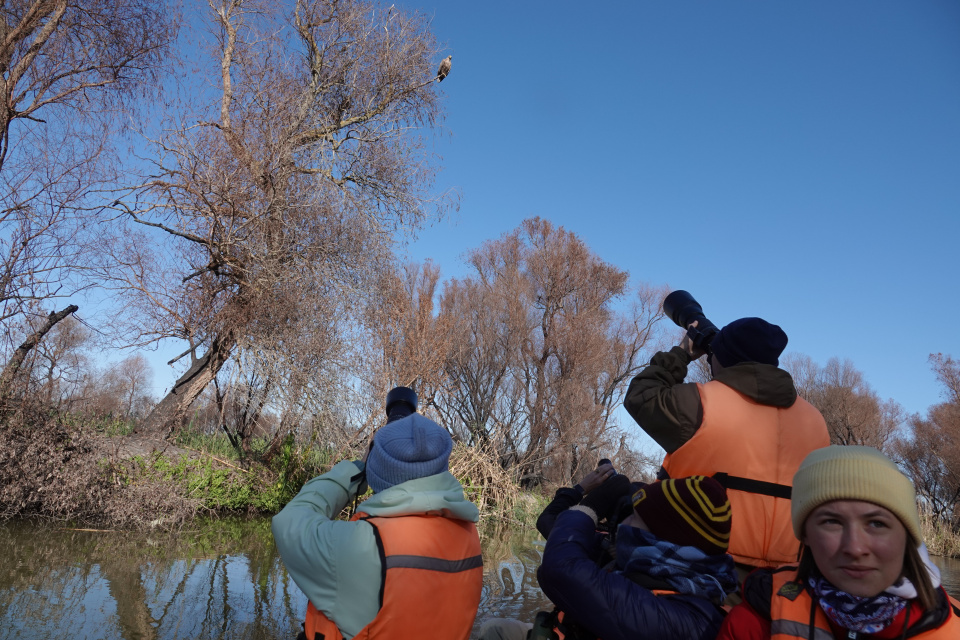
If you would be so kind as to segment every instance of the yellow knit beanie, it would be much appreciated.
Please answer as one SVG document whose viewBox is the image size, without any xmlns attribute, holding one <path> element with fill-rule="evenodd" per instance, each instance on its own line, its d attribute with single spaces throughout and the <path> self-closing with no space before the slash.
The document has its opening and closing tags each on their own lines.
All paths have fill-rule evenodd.
<svg viewBox="0 0 960 640">
<path fill-rule="evenodd" d="M 842 499 L 867 501 L 884 507 L 897 516 L 918 546 L 922 541 L 914 485 L 890 459 L 876 449 L 864 446 L 842 445 L 833 445 L 810 452 L 794 475 L 791 504 L 792 522 L 795 535 L 801 540 L 805 520 L 814 509 L 827 502 Z"/>
</svg>

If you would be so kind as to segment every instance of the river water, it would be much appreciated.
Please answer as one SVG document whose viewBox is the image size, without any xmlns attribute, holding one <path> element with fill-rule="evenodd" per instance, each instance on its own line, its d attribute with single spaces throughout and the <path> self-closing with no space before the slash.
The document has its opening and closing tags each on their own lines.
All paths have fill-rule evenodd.
<svg viewBox="0 0 960 640">
<path fill-rule="evenodd" d="M 90 639 L 292 639 L 297 635 L 306 610 L 306 599 L 286 573 L 274 547 L 268 520 L 226 519 L 174 533 L 139 534 L 126 532 L 76 530 L 26 522 L 0 523 L 0 639 L 37 640 L 58 637 Z M 475 630 L 488 617 L 511 617 L 530 621 L 538 610 L 550 607 L 537 586 L 536 573 L 544 543 L 534 530 L 526 533 L 490 536 L 484 542 L 484 587 Z M 944 583 L 949 592 L 960 595 L 960 560 L 935 558 L 943 571 Z"/>
</svg>

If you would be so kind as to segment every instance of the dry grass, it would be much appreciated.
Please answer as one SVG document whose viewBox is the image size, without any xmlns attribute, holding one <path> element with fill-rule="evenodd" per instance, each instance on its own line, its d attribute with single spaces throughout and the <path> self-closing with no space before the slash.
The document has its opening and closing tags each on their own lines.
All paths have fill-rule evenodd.
<svg viewBox="0 0 960 640">
<path fill-rule="evenodd" d="M 172 482 L 134 483 L 127 481 L 131 474 L 130 461 L 119 456 L 116 450 L 108 446 L 106 438 L 67 427 L 54 415 L 40 411 L 22 411 L 10 417 L 0 427 L 0 520 L 22 517 L 33 517 L 103 527 L 136 528 L 148 527 L 162 520 L 165 526 L 179 526 L 197 511 L 197 502 L 186 497 L 181 487 Z"/>
<path fill-rule="evenodd" d="M 960 536 L 952 532 L 950 527 L 941 522 L 936 521 L 929 507 L 921 503 L 919 509 L 921 532 L 930 554 L 947 557 L 960 557 Z"/>
<path fill-rule="evenodd" d="M 201 500 L 189 492 L 186 481 L 166 480 L 156 473 L 145 476 L 137 460 L 151 460 L 162 452 L 150 452 L 154 449 L 129 436 L 111 438 L 91 430 L 65 424 L 54 414 L 38 411 L 10 416 L 0 426 L 0 521 L 13 518 L 34 517 L 69 523 L 73 526 L 118 529 L 179 528 L 202 512 Z M 481 448 L 456 445 L 450 459 L 450 472 L 463 483 L 466 496 L 477 505 L 480 512 L 479 528 L 483 537 L 492 539 L 507 530 L 519 533 L 531 530 L 546 501 L 540 495 L 521 490 L 514 474 L 498 465 L 497 456 Z"/>
<path fill-rule="evenodd" d="M 496 456 L 482 447 L 469 447 L 458 443 L 454 448 L 450 458 L 450 472 L 462 482 L 466 496 L 475 503 L 480 511 L 480 530 L 486 532 L 498 531 L 503 528 L 532 527 L 542 507 L 541 501 L 535 496 L 521 490 L 519 484 L 511 472 L 503 469 L 497 462 Z"/>
</svg>

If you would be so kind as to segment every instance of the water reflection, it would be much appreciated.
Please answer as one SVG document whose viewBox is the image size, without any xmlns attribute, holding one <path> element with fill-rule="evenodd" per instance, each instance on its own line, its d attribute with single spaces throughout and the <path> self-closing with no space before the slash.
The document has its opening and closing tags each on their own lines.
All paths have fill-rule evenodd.
<svg viewBox="0 0 960 640">
<path fill-rule="evenodd" d="M 0 524 L 0 639 L 37 640 L 51 637 L 162 640 L 184 638 L 290 640 L 297 635 L 306 610 L 306 599 L 287 574 L 276 552 L 267 519 L 245 520 L 220 520 L 174 534 L 75 531 L 23 522 Z M 484 585 L 475 630 L 490 616 L 532 620 L 536 611 L 550 607 L 536 582 L 536 569 L 540 562 L 544 542 L 536 532 L 488 534 L 484 541 Z M 960 560 L 934 557 L 943 572 L 944 585 L 952 594 L 960 594 Z"/>
<path fill-rule="evenodd" d="M 145 639 L 209 638 L 292 639 L 297 635 L 306 610 L 306 599 L 287 574 L 276 552 L 267 520 L 219 520 L 188 531 L 171 534 L 76 531 L 24 522 L 0 524 L 0 604 L 0 639 L 35 640 L 52 637 Z M 525 535 L 490 535 L 485 542 L 485 584 L 476 627 L 490 616 L 528 618 L 548 604 L 537 586 L 535 574 L 543 545 L 535 531 Z"/>
<path fill-rule="evenodd" d="M 143 535 L 115 532 L 68 531 L 23 523 L 7 524 L 0 528 L 0 557 L 8 559 L 0 569 L 0 637 L 29 640 L 63 633 L 66 637 L 143 639 L 164 638 L 238 638 L 267 639 L 295 637 L 306 604 L 303 596 L 288 577 L 277 559 L 267 521 L 221 522 L 209 524 L 201 530 L 160 535 Z"/>
<path fill-rule="evenodd" d="M 954 558 L 947 558 L 935 556 L 931 556 L 932 561 L 941 569 L 941 578 L 944 588 L 948 593 L 956 598 L 960 598 L 960 559 Z"/>
</svg>

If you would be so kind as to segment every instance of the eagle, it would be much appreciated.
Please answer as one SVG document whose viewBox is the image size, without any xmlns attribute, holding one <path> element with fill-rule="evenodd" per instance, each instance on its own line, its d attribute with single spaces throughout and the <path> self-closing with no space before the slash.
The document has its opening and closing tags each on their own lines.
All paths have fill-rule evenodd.
<svg viewBox="0 0 960 640">
<path fill-rule="evenodd" d="M 452 55 L 445 58 L 441 63 L 437 71 L 437 81 L 440 82 L 449 74 L 452 64 Z"/>
</svg>

